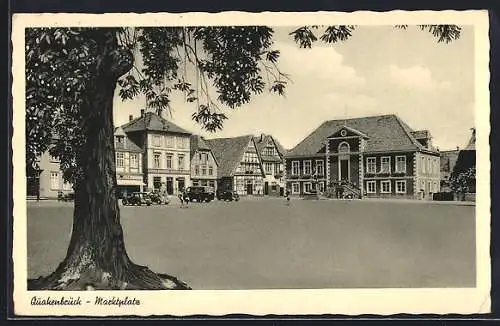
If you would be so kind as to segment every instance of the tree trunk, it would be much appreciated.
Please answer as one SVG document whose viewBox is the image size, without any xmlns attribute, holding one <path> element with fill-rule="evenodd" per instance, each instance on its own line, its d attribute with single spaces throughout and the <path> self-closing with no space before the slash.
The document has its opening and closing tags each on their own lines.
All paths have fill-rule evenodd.
<svg viewBox="0 0 500 326">
<path fill-rule="evenodd" d="M 108 29 L 100 29 L 92 33 L 98 47 L 98 56 L 93 77 L 87 84 L 86 102 L 81 109 L 83 120 L 82 128 L 86 137 L 86 143 L 79 153 L 79 163 L 83 171 L 83 178 L 75 184 L 75 196 L 72 234 L 66 257 L 53 274 L 47 277 L 29 281 L 28 285 L 29 289 L 46 289 L 71 290 L 100 289 L 104 290 L 117 289 L 189 289 L 187 285 L 173 277 L 164 274 L 160 275 L 154 273 L 146 267 L 133 264 L 127 254 L 124 243 L 118 201 L 116 194 L 117 183 L 115 169 L 113 110 L 113 100 L 117 79 L 123 74 L 131 69 L 134 60 L 130 52 L 123 50 L 117 44 L 115 31 Z"/>
</svg>

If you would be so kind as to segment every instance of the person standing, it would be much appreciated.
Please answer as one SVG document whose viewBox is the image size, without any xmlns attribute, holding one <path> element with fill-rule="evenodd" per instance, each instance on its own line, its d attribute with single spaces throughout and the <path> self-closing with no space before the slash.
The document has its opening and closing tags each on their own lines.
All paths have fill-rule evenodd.
<svg viewBox="0 0 500 326">
<path fill-rule="evenodd" d="M 286 205 L 289 206 L 290 204 L 290 193 L 288 189 L 287 189 L 285 193 L 286 199 Z"/>
<path fill-rule="evenodd" d="M 181 206 L 179 207 L 184 208 L 184 200 L 183 193 L 181 192 L 179 192 L 178 197 L 180 201 Z"/>
</svg>

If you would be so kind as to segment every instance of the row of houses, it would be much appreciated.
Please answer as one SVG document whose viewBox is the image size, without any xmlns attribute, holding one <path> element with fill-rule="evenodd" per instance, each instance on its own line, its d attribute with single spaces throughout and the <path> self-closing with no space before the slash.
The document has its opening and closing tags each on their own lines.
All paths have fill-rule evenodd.
<svg viewBox="0 0 500 326">
<path fill-rule="evenodd" d="M 141 191 L 157 191 L 174 196 L 189 186 L 209 186 L 217 188 L 236 190 L 240 195 L 267 195 L 276 196 L 283 195 L 285 185 L 283 175 L 284 157 L 285 149 L 270 135 L 262 134 L 258 136 L 251 135 L 229 138 L 205 139 L 186 130 L 152 112 L 141 111 L 141 115 L 137 117 L 129 116 L 129 122 L 115 129 L 116 175 L 119 194 Z M 40 197 L 55 198 L 60 191 L 69 192 L 72 188 L 71 184 L 64 183 L 58 160 L 46 153 L 38 161 L 39 170 L 28 174 L 28 196 L 36 196 L 38 192 Z"/>
<path fill-rule="evenodd" d="M 242 195 L 258 195 L 281 196 L 287 189 L 293 196 L 340 187 L 346 192 L 371 197 L 411 198 L 428 199 L 441 190 L 447 174 L 442 158 L 448 162 L 454 156 L 440 151 L 432 145 L 432 136 L 428 130 L 415 130 L 395 115 L 387 115 L 326 121 L 293 148 L 287 151 L 272 135 L 247 135 L 238 137 L 207 139 L 192 133 L 153 113 L 142 111 L 138 118 L 129 117 L 129 122 L 115 129 L 115 142 L 117 182 L 120 193 L 157 190 L 174 195 L 191 185 L 210 186 L 216 189 L 231 189 Z M 63 183 L 57 160 L 46 155 L 40 159 L 39 187 L 31 187 L 31 192 L 36 188 L 42 197 L 55 197 L 59 191 L 71 190 L 71 185 Z"/>
</svg>

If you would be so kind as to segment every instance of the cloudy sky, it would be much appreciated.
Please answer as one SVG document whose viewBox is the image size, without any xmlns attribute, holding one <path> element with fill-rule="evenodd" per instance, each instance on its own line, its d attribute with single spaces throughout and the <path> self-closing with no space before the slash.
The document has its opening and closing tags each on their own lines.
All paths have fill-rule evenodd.
<svg viewBox="0 0 500 326">
<path fill-rule="evenodd" d="M 182 96 L 173 96 L 172 101 L 173 115 L 169 119 L 184 128 L 207 137 L 228 137 L 250 134 L 269 133 L 276 137 L 286 148 L 291 148 L 326 120 L 396 113 L 414 129 L 429 129 L 434 138 L 434 144 L 443 150 L 464 147 L 470 136 L 470 128 L 474 126 L 474 40 L 473 29 L 465 26 L 460 39 L 448 44 L 438 44 L 431 34 L 421 31 L 414 27 L 404 31 L 388 26 L 360 26 L 348 41 L 331 45 L 318 43 L 311 49 L 300 49 L 288 34 L 297 27 L 275 28 L 275 48 L 281 51 L 279 66 L 281 70 L 291 76 L 292 82 L 288 84 L 285 97 L 265 93 L 253 99 L 250 103 L 235 110 L 228 110 L 228 117 L 223 130 L 215 134 L 203 132 L 199 126 L 190 119 L 195 107 L 190 103 L 185 103 Z M 126 123 L 130 114 L 137 116 L 146 103 L 141 96 L 133 101 L 122 102 L 117 95 L 115 101 L 115 125 Z"/>
</svg>

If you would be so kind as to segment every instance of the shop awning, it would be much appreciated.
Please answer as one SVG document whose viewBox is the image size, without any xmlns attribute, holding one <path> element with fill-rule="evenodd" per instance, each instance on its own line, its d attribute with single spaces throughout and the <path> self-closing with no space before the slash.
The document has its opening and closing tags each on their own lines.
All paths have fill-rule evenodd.
<svg viewBox="0 0 500 326">
<path fill-rule="evenodd" d="M 146 185 L 140 180 L 120 179 L 118 179 L 117 181 L 117 185 L 120 186 L 141 186 Z"/>
</svg>

